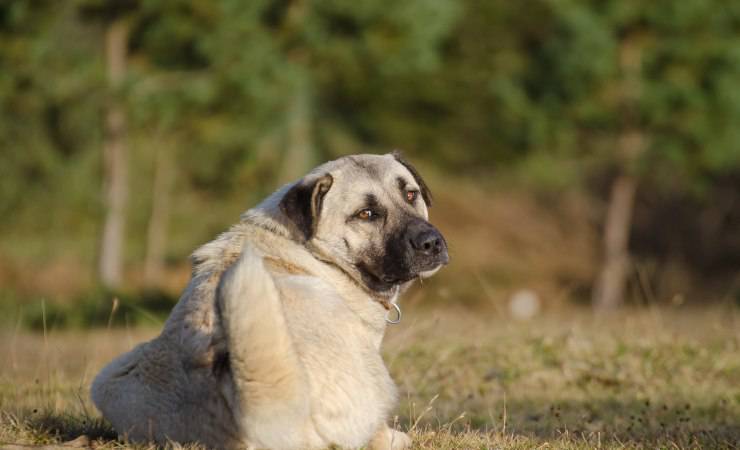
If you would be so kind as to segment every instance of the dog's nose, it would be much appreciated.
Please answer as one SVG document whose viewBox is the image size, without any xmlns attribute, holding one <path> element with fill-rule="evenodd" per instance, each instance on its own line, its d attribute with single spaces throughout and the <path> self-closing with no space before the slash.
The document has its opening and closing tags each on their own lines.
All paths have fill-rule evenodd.
<svg viewBox="0 0 740 450">
<path fill-rule="evenodd" d="M 435 230 L 425 230 L 415 235 L 411 240 L 411 245 L 417 253 L 421 253 L 428 256 L 435 256 L 441 253 L 444 248 L 443 240 L 440 234 Z"/>
</svg>

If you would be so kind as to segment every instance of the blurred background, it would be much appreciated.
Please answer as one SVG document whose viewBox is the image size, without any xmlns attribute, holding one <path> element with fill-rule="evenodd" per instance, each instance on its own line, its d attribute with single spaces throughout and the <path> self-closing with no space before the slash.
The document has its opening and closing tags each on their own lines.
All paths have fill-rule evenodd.
<svg viewBox="0 0 740 450">
<path fill-rule="evenodd" d="M 522 317 L 575 304 L 605 312 L 626 305 L 672 305 L 740 304 L 740 2 L 721 0 L 404 0 L 250 0 L 5 0 L 0 3 L 0 323 L 21 327 L 77 327 L 162 320 L 190 277 L 187 255 L 238 220 L 239 214 L 282 185 L 324 161 L 357 152 L 385 153 L 399 147 L 424 175 L 436 199 L 430 215 L 449 240 L 452 264 L 405 298 L 412 305 L 456 304 L 471 308 L 493 308 Z"/>
</svg>

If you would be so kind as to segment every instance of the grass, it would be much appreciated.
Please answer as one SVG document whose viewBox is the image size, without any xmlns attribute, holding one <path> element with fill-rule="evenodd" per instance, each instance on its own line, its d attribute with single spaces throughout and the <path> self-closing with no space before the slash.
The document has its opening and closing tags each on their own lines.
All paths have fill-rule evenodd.
<svg viewBox="0 0 740 450">
<path fill-rule="evenodd" d="M 737 448 L 740 441 L 740 310 L 731 306 L 706 309 L 633 309 L 595 320 L 586 310 L 568 309 L 553 311 L 529 321 L 517 322 L 497 312 L 475 312 L 451 309 L 407 310 L 402 324 L 390 328 L 384 346 L 385 358 L 401 393 L 396 425 L 412 434 L 415 449 L 644 448 Z M 88 388 L 93 375 L 113 356 L 156 334 L 156 328 L 113 329 L 86 331 L 50 331 L 35 334 L 10 328 L 0 333 L 0 445 L 53 445 L 85 436 L 97 448 L 135 448 L 116 440 L 116 434 L 89 403 Z"/>
</svg>

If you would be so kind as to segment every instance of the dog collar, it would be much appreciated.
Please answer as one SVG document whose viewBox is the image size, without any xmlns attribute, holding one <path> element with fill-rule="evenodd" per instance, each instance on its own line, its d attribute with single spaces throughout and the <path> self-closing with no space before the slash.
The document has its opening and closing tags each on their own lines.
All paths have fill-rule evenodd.
<svg viewBox="0 0 740 450">
<path fill-rule="evenodd" d="M 390 303 L 390 307 L 391 305 L 395 311 L 395 319 L 391 319 L 392 310 L 389 309 L 386 313 L 385 320 L 387 323 L 392 324 L 397 324 L 401 321 L 402 315 L 402 313 L 400 307 L 395 303 Z"/>
<path fill-rule="evenodd" d="M 396 302 L 398 298 L 400 291 L 400 285 L 396 285 L 395 289 L 395 293 L 390 301 L 386 300 L 381 300 L 381 303 L 386 310 L 386 314 L 385 319 L 387 323 L 392 324 L 397 324 L 401 321 L 402 315 L 401 309 Z M 393 313 L 391 307 L 395 310 L 395 318 L 393 319 L 391 318 Z"/>
</svg>

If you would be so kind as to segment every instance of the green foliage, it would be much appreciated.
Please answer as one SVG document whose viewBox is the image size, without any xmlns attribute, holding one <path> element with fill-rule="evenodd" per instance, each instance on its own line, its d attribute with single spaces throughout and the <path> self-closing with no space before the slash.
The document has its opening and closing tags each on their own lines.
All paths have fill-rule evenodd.
<svg viewBox="0 0 740 450">
<path fill-rule="evenodd" d="M 49 192 L 58 193 L 57 187 L 63 184 L 70 170 L 87 158 L 86 153 L 96 144 L 100 133 L 98 128 L 88 126 L 97 116 L 99 86 L 94 61 L 98 48 L 92 43 L 82 39 L 86 30 L 74 21 L 74 11 L 67 6 L 53 2 L 36 2 L 32 8 L 30 2 L 18 0 L 4 3 L 0 8 L 0 62 L 0 125 L 0 212 L 5 217 L 29 206 L 23 201 L 29 197 L 43 196 L 57 200 L 74 199 L 81 193 L 72 189 L 63 191 L 64 196 L 48 196 Z"/>
<path fill-rule="evenodd" d="M 161 148 L 172 153 L 175 174 L 170 252 L 181 260 L 196 242 L 205 241 L 248 206 L 302 169 L 287 169 L 292 163 L 303 166 L 349 152 L 403 148 L 414 156 L 446 169 L 485 175 L 510 171 L 528 183 L 560 188 L 574 187 L 620 165 L 650 181 L 651 189 L 679 189 L 710 193 L 719 179 L 740 171 L 740 41 L 740 6 L 724 0 L 555 0 L 510 1 L 454 0 L 371 1 L 203 0 L 52 1 L 8 0 L 0 5 L 0 232 L 21 239 L 42 240 L 48 254 L 71 253 L 88 263 L 95 258 L 94 238 L 101 220 L 101 154 L 104 107 L 109 96 L 119 96 L 127 110 L 132 184 L 128 261 L 140 261 L 151 207 L 155 156 Z M 106 25 L 119 16 L 131 22 L 128 75 L 120 91 L 110 93 L 105 83 L 104 36 Z M 645 149 L 632 159 L 620 154 L 619 141 L 632 128 L 645 136 Z M 627 46 L 636 46 L 640 61 L 635 74 L 627 74 L 619 58 Z M 635 77 L 639 94 L 623 92 L 629 77 Z M 15 252 L 20 244 L 4 241 L 0 249 Z"/>
<path fill-rule="evenodd" d="M 738 84 L 738 53 L 740 34 L 740 14 L 737 7 L 722 1 L 664 2 L 614 1 L 466 2 L 466 11 L 446 45 L 445 68 L 438 79 L 425 83 L 414 79 L 401 81 L 401 87 L 381 99 L 381 107 L 391 112 L 372 111 L 380 119 L 377 134 L 388 134 L 397 141 L 418 139 L 411 147 L 431 150 L 440 158 L 467 167 L 497 165 L 508 162 L 529 164 L 539 158 L 555 163 L 552 171 L 579 158 L 585 163 L 582 172 L 587 175 L 594 162 L 602 166 L 621 164 L 618 146 L 620 136 L 633 126 L 646 136 L 647 148 L 631 163 L 639 174 L 662 179 L 667 186 L 710 183 L 714 174 L 736 170 L 740 165 L 737 129 L 739 101 L 733 85 Z M 625 79 L 631 76 L 620 65 L 620 53 L 630 44 L 638 48 L 637 99 L 624 92 Z M 383 120 L 389 115 L 396 125 Z M 400 114 L 393 113 L 394 106 L 402 110 Z"/>
<path fill-rule="evenodd" d="M 1 228 L 54 235 L 60 233 L 59 223 L 99 221 L 102 112 L 108 95 L 119 95 L 124 101 L 128 117 L 128 144 L 133 147 L 130 165 L 137 190 L 146 192 L 156 149 L 163 146 L 174 149 L 178 175 L 177 188 L 201 197 L 251 191 L 246 201 L 254 201 L 274 187 L 275 171 L 282 161 L 294 98 L 308 97 L 310 117 L 319 152 L 340 153 L 346 149 L 330 147 L 337 134 L 356 137 L 357 117 L 346 113 L 357 99 L 374 95 L 365 88 L 380 85 L 386 74 L 427 72 L 440 67 L 437 45 L 455 19 L 455 2 L 326 2 L 301 5 L 288 2 L 195 1 L 133 1 L 110 3 L 93 0 L 60 3 L 13 0 L 0 6 L 0 61 L 5 69 L 0 74 L 0 198 Z M 103 69 L 104 27 L 112 18 L 122 16 L 131 22 L 129 73 L 122 92 L 106 93 Z M 133 195 L 131 222 L 145 225 L 148 208 L 146 195 Z"/>
<path fill-rule="evenodd" d="M 690 188 L 707 183 L 713 175 L 736 170 L 740 165 L 737 124 L 740 120 L 740 98 L 730 86 L 740 82 L 737 48 L 740 43 L 740 10 L 725 3 L 706 0 L 689 2 L 569 2 L 553 3 L 553 32 L 535 54 L 537 58 L 535 78 L 530 80 L 535 100 L 540 103 L 550 128 L 538 146 L 547 152 L 590 153 L 610 165 L 620 161 L 618 146 L 620 136 L 632 126 L 645 136 L 647 148 L 634 159 L 634 168 L 639 173 L 674 187 L 678 184 Z M 620 52 L 628 51 L 639 52 L 636 79 L 638 93 L 635 98 L 623 91 L 625 79 L 631 76 L 620 65 Z"/>
</svg>

